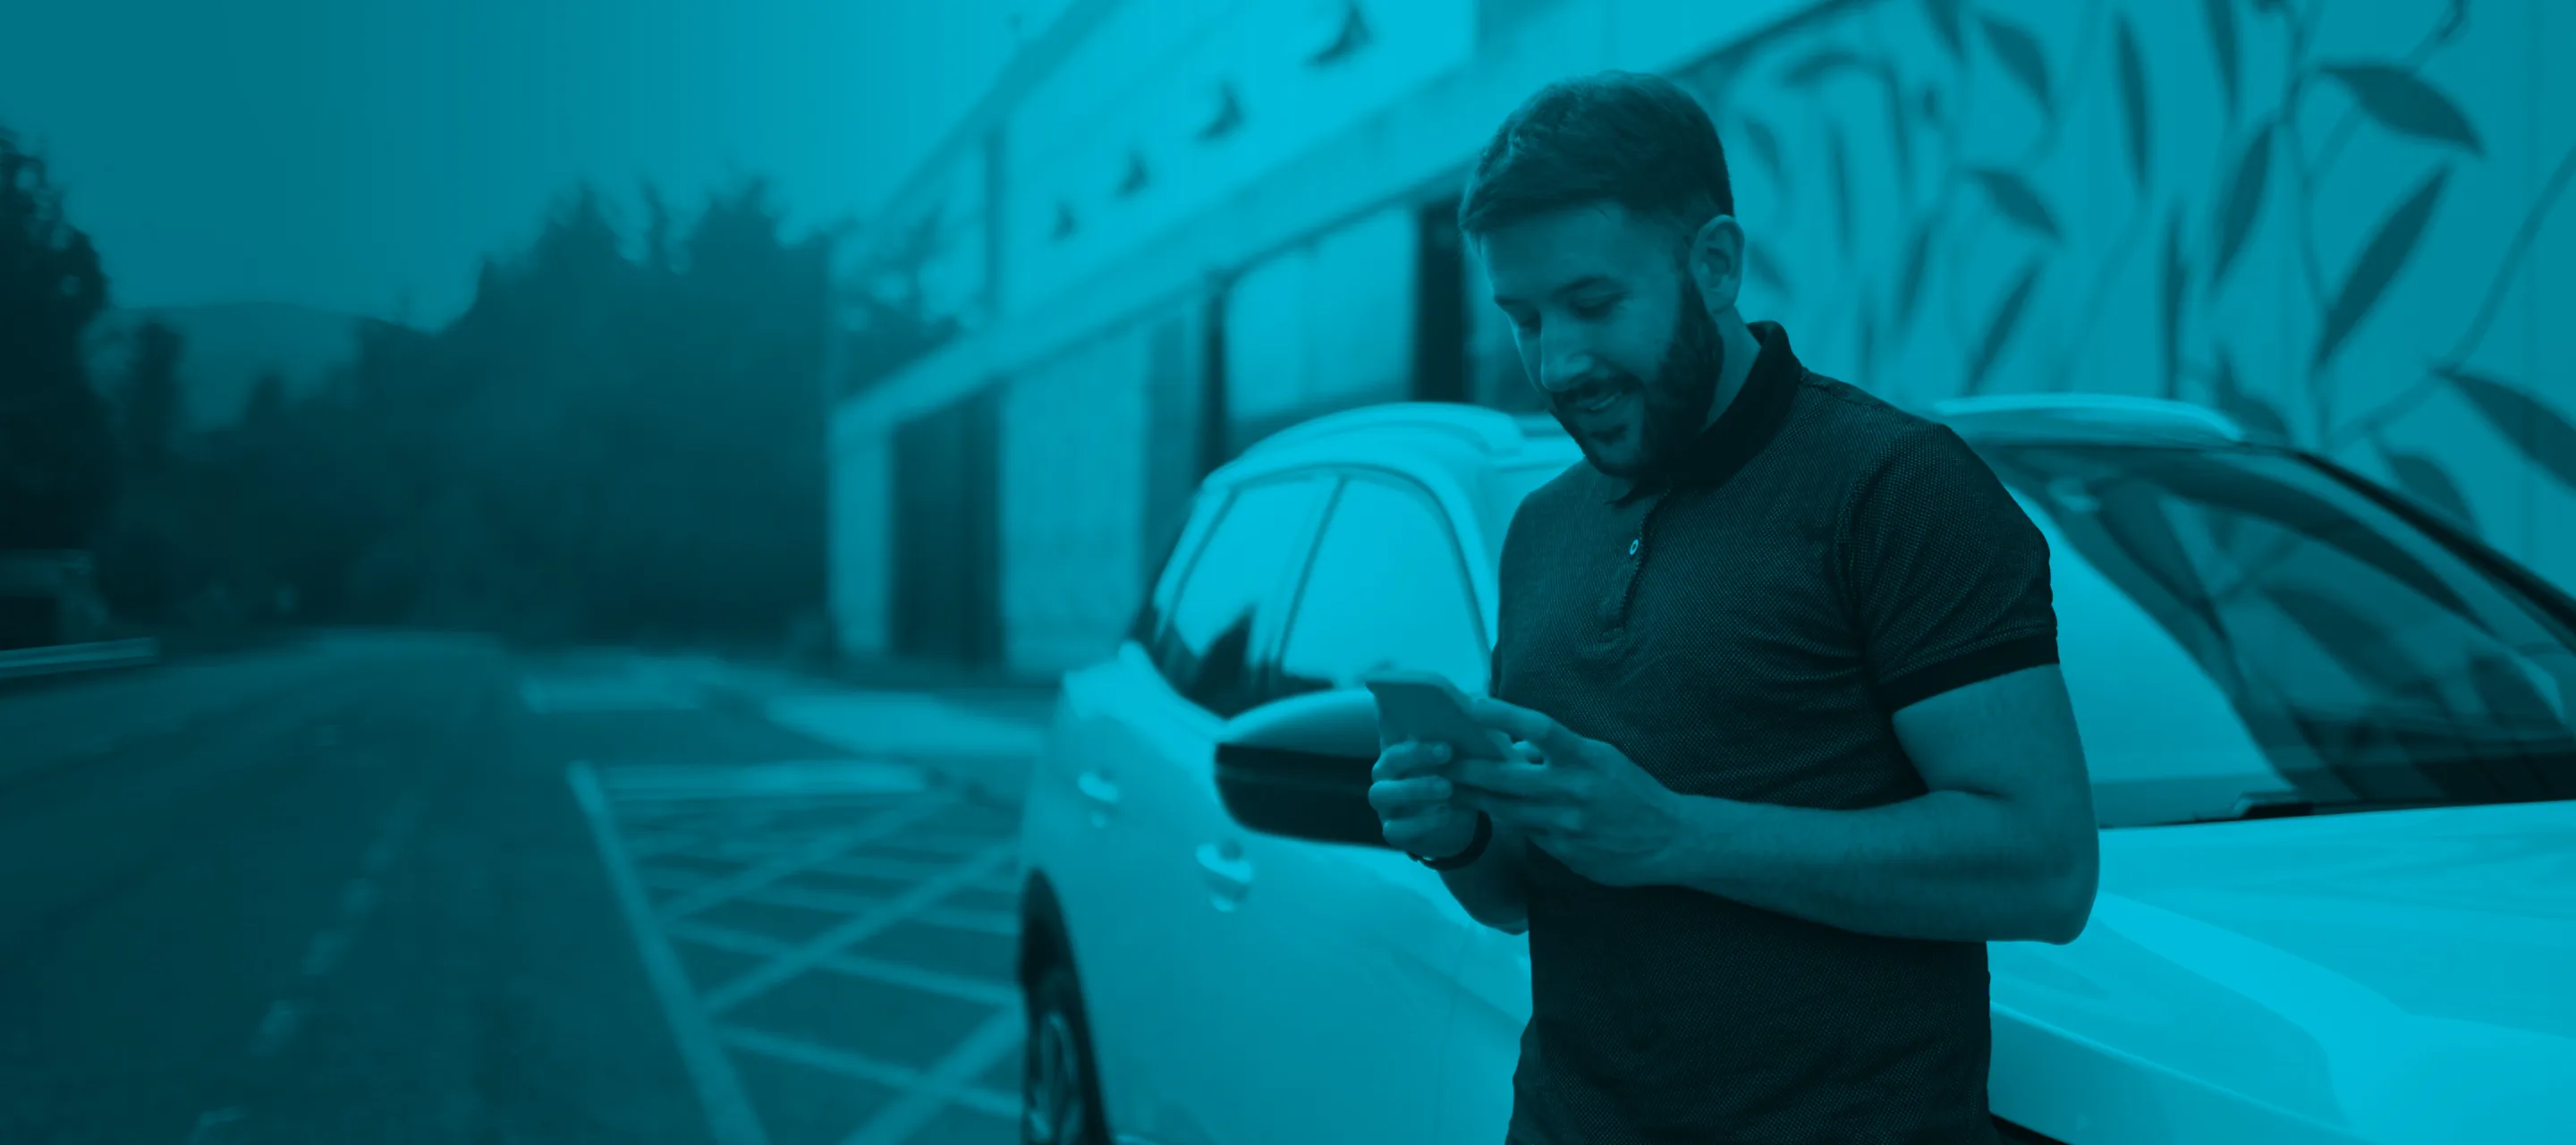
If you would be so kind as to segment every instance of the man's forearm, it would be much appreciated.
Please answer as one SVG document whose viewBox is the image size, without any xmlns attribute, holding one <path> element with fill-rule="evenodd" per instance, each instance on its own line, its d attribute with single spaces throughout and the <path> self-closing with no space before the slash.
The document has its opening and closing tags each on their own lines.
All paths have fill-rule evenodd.
<svg viewBox="0 0 2576 1145">
<path fill-rule="evenodd" d="M 1685 831 L 1662 863 L 1658 884 L 1691 887 L 1758 907 L 1861 933 L 1943 941 L 2071 941 L 2089 909 L 2094 883 L 2090 870 L 2066 869 L 2061 851 L 2001 799 L 1958 791 L 1936 791 L 1906 802 L 1856 811 L 1807 809 L 1678 795 Z"/>
<path fill-rule="evenodd" d="M 1527 930 L 1526 872 L 1523 863 L 1524 838 L 1519 831 L 1496 820 L 1485 852 L 1467 867 L 1440 873 L 1449 891 L 1471 917 L 1492 928 L 1516 935 Z"/>
</svg>

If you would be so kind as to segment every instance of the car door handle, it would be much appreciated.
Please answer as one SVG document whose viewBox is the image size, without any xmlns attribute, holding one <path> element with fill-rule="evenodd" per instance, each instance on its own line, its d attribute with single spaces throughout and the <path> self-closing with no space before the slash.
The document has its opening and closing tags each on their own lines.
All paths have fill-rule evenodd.
<svg viewBox="0 0 2576 1145">
<path fill-rule="evenodd" d="M 1087 770 L 1078 774 L 1075 780 L 1076 789 L 1087 800 L 1104 808 L 1113 807 L 1118 804 L 1120 797 L 1119 789 L 1111 779 L 1096 771 Z"/>
<path fill-rule="evenodd" d="M 1204 843 L 1197 848 L 1196 857 L 1214 897 L 1213 904 L 1219 911 L 1231 911 L 1237 908 L 1248 895 L 1253 875 L 1250 861 L 1242 855 L 1239 843 L 1229 841 L 1222 843 Z"/>
</svg>

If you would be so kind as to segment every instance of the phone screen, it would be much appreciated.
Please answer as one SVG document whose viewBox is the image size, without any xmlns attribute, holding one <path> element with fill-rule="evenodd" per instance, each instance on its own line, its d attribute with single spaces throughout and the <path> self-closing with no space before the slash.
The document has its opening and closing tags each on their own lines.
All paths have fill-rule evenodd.
<svg viewBox="0 0 2576 1145">
<path fill-rule="evenodd" d="M 1383 729 L 1390 737 L 1448 744 L 1457 758 L 1511 759 L 1508 736 L 1476 722 L 1463 704 L 1460 693 L 1445 681 L 1370 679 L 1366 684 L 1378 701 Z"/>
</svg>

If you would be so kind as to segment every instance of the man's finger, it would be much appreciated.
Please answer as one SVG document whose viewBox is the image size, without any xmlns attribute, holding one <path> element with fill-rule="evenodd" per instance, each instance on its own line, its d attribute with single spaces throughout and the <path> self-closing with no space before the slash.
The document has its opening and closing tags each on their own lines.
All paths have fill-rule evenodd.
<svg viewBox="0 0 2576 1145">
<path fill-rule="evenodd" d="M 1460 789 L 1474 789 L 1518 799 L 1542 798 L 1554 792 L 1556 781 L 1549 767 L 1543 763 L 1479 760 L 1463 760 L 1449 774 Z"/>
<path fill-rule="evenodd" d="M 1507 733 L 1516 739 L 1533 744 L 1552 759 L 1570 760 L 1577 755 L 1584 740 L 1544 714 L 1489 697 L 1474 698 L 1471 713 L 1479 722 Z"/>
</svg>

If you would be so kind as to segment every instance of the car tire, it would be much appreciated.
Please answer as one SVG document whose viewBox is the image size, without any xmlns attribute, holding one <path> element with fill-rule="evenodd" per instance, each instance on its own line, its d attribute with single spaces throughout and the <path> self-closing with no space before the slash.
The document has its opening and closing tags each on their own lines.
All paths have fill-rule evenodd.
<svg viewBox="0 0 2576 1145">
<path fill-rule="evenodd" d="M 1023 1145 L 1110 1145 L 1086 1017 L 1078 985 L 1070 968 L 1059 961 L 1046 967 L 1028 997 L 1028 1029 L 1024 1044 L 1021 1131 Z"/>
</svg>

